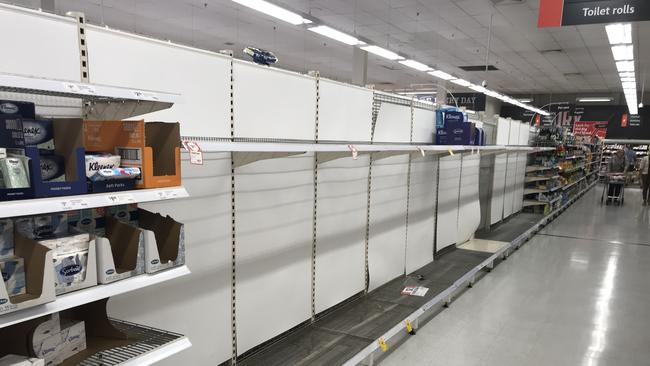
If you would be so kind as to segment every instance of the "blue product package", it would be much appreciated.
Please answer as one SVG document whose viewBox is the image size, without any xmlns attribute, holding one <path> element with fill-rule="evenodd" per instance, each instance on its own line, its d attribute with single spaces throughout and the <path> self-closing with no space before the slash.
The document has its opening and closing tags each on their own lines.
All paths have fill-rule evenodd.
<svg viewBox="0 0 650 366">
<path fill-rule="evenodd" d="M 11 149 L 24 149 L 25 143 L 22 120 L 21 117 L 0 115 L 0 147 Z"/>
<path fill-rule="evenodd" d="M 450 122 L 445 124 L 445 127 L 437 129 L 437 136 L 436 141 L 438 145 L 474 145 L 474 133 L 475 128 L 473 123 L 457 122 Z"/>
<path fill-rule="evenodd" d="M 0 100 L 0 115 L 7 115 L 17 117 L 29 118 L 34 119 L 35 117 L 35 104 L 30 102 L 16 101 L 4 100 Z"/>
<path fill-rule="evenodd" d="M 454 107 L 443 107 L 445 108 L 440 108 L 436 110 L 436 128 L 443 128 L 444 126 L 445 118 L 445 114 L 448 112 L 454 112 L 458 111 L 458 109 Z"/>
<path fill-rule="evenodd" d="M 22 122 L 23 126 L 23 133 L 26 146 L 34 146 L 43 149 L 54 150 L 55 147 L 54 142 L 54 132 L 52 120 L 36 120 L 23 118 Z"/>
<path fill-rule="evenodd" d="M 25 270 L 23 258 L 14 257 L 0 260 L 0 270 L 7 292 L 10 297 L 24 294 L 26 293 Z"/>
<path fill-rule="evenodd" d="M 59 182 L 64 182 L 66 178 L 65 177 L 65 172 L 64 159 L 62 156 L 54 154 L 54 151 L 50 150 L 40 150 L 40 163 L 41 177 L 44 182 L 50 182 L 48 181 Z"/>
<path fill-rule="evenodd" d="M 0 219 L 0 258 L 5 257 L 9 257 L 13 256 L 14 243 L 13 234 L 13 219 Z"/>
<path fill-rule="evenodd" d="M 449 112 L 445 112 L 444 121 L 446 127 L 448 123 L 454 123 L 458 122 L 460 123 L 465 122 L 465 116 L 462 112 L 452 111 L 447 111 Z"/>
</svg>

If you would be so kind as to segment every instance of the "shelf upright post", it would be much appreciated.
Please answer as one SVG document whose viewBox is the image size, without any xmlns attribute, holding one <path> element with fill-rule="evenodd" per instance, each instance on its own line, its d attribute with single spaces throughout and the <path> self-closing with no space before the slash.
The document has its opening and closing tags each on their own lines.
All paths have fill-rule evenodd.
<svg viewBox="0 0 650 366">
<path fill-rule="evenodd" d="M 406 204 L 405 227 L 405 258 L 407 258 L 408 236 L 409 214 L 410 201 L 411 183 L 412 161 L 413 155 L 409 154 L 408 166 L 407 171 L 407 191 Z M 412 97 L 410 104 L 410 143 L 413 144 L 414 113 L 415 103 L 415 97 Z M 404 263 L 404 275 L 407 275 L 406 260 Z"/>
<path fill-rule="evenodd" d="M 236 171 L 235 157 L 235 153 L 231 152 L 230 156 L 231 164 L 231 330 L 232 346 L 231 365 L 235 366 L 237 362 L 237 339 L 236 316 L 236 191 L 235 193 L 236 182 L 235 169 Z M 234 55 L 233 51 L 221 51 L 230 57 L 230 91 L 229 95 L 230 103 L 230 138 L 231 142 L 235 142 L 235 126 L 234 103 Z"/>
<path fill-rule="evenodd" d="M 364 257 L 365 281 L 365 287 L 364 294 L 368 292 L 370 282 L 369 267 L 369 245 L 370 223 L 371 193 L 372 172 L 373 160 L 373 155 L 370 153 L 369 161 L 367 195 L 366 229 L 365 232 Z M 372 145 L 374 141 L 375 130 L 379 112 L 381 101 L 377 98 L 377 94 L 374 94 L 373 99 L 372 111 L 370 145 Z"/>
<path fill-rule="evenodd" d="M 318 195 L 318 153 L 314 152 L 313 179 L 313 206 L 312 229 L 312 241 L 311 264 L 311 322 L 314 323 L 316 319 L 316 306 L 315 302 L 316 290 L 316 261 L 317 239 L 317 217 Z M 319 71 L 311 71 L 309 74 L 315 78 L 316 105 L 315 106 L 315 127 L 314 142 L 318 145 L 319 139 L 319 115 L 320 93 L 320 75 Z"/>
<path fill-rule="evenodd" d="M 80 81 L 84 83 L 90 83 L 88 57 L 88 50 L 86 38 L 86 18 L 84 12 L 67 12 L 66 15 L 73 18 L 77 21 L 78 34 L 80 59 Z"/>
</svg>

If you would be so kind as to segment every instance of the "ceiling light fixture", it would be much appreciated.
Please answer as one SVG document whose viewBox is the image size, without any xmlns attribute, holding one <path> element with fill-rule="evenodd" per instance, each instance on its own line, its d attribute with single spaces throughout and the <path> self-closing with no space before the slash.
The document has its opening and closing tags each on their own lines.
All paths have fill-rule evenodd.
<svg viewBox="0 0 650 366">
<path fill-rule="evenodd" d="M 478 85 L 470 85 L 469 88 L 477 92 L 481 93 L 485 93 L 485 92 L 487 89 L 482 86 Z"/>
<path fill-rule="evenodd" d="M 619 74 L 620 78 L 633 77 L 635 77 L 635 73 L 633 72 L 622 72 L 620 73 Z"/>
<path fill-rule="evenodd" d="M 399 61 L 399 63 L 408 67 L 412 68 L 416 70 L 425 72 L 428 71 L 432 70 L 430 67 L 424 64 L 414 60 L 408 59 L 410 60 L 405 60 Z"/>
<path fill-rule="evenodd" d="M 581 98 L 578 98 L 577 101 L 581 103 L 588 103 L 607 102 L 612 102 L 613 100 L 613 98 L 607 97 L 585 97 Z"/>
<path fill-rule="evenodd" d="M 371 45 L 367 46 L 364 46 L 360 48 L 363 50 L 369 52 L 381 57 L 394 61 L 399 60 L 403 60 L 404 58 L 396 53 L 386 49 L 377 46 Z"/>
<path fill-rule="evenodd" d="M 637 84 L 636 86 L 636 82 L 622 82 L 623 89 L 632 89 L 636 90 Z"/>
<path fill-rule="evenodd" d="M 516 100 L 522 103 L 532 103 L 533 101 L 533 99 L 531 98 L 520 98 Z"/>
<path fill-rule="evenodd" d="M 611 45 L 624 44 L 632 44 L 632 37 L 631 24 L 622 24 L 611 24 L 606 26 L 606 30 L 609 41 Z"/>
<path fill-rule="evenodd" d="M 621 82 L 632 82 L 636 83 L 636 81 L 635 77 L 623 77 L 622 79 L 621 77 Z"/>
<path fill-rule="evenodd" d="M 611 47 L 612 51 L 615 61 L 619 61 L 632 60 L 634 59 L 634 49 L 633 45 L 617 45 Z"/>
<path fill-rule="evenodd" d="M 366 43 L 354 37 L 324 25 L 319 25 L 321 26 L 317 26 L 309 28 L 310 31 L 317 33 L 324 36 L 349 45 L 351 46 L 364 45 Z"/>
<path fill-rule="evenodd" d="M 619 73 L 626 72 L 634 72 L 635 68 L 634 61 L 618 61 L 617 63 L 616 61 L 616 66 Z"/>
<path fill-rule="evenodd" d="M 304 18 L 298 14 L 292 12 L 273 4 L 263 0 L 232 0 L 239 4 L 263 13 L 294 25 L 309 24 L 313 22 L 308 19 Z"/>
<path fill-rule="evenodd" d="M 445 80 L 450 80 L 455 78 L 454 76 L 443 71 L 439 70 L 434 70 L 436 71 L 431 71 L 427 73 L 435 77 Z"/>
<path fill-rule="evenodd" d="M 464 87 L 468 87 L 473 84 L 463 79 L 452 79 L 451 82 L 457 85 Z"/>
</svg>

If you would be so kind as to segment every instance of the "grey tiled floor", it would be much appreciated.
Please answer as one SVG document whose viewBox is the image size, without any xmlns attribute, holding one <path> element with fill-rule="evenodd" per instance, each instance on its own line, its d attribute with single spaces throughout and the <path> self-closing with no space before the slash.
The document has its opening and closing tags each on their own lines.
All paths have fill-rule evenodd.
<svg viewBox="0 0 650 366">
<path fill-rule="evenodd" d="M 600 206 L 601 189 L 597 186 L 507 260 L 452 303 L 451 307 L 441 312 L 383 360 L 380 366 L 405 365 L 449 366 L 496 365 L 554 365 L 625 366 L 650 365 L 650 221 L 650 208 L 641 207 L 639 190 L 627 189 L 624 207 Z"/>
</svg>

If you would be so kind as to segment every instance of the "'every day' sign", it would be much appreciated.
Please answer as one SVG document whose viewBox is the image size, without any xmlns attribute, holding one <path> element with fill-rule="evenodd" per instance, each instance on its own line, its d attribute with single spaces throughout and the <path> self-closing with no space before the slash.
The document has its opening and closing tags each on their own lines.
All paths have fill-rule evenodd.
<svg viewBox="0 0 650 366">
<path fill-rule="evenodd" d="M 538 28 L 550 27 L 554 27 L 587 24 L 610 23 L 640 21 L 650 20 L 650 0 L 540 0 L 540 9 L 538 23 Z"/>
</svg>

